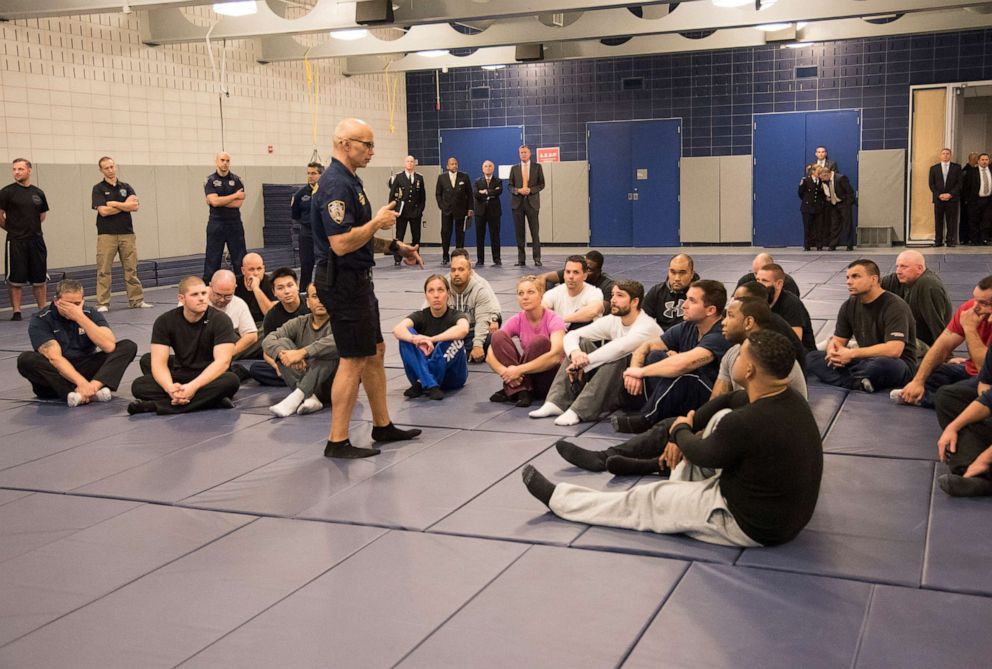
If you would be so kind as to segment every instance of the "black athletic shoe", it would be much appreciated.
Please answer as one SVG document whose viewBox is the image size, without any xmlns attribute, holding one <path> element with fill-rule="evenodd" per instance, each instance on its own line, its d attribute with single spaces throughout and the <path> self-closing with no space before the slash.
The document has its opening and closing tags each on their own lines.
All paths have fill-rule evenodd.
<svg viewBox="0 0 992 669">
<path fill-rule="evenodd" d="M 130 415 L 135 415 L 143 413 L 152 413 L 156 412 L 156 406 L 154 402 L 151 401 L 135 400 L 128 404 L 127 409 L 127 413 Z"/>
<path fill-rule="evenodd" d="M 615 431 L 622 433 L 637 434 L 645 431 L 651 427 L 650 423 L 640 415 L 635 414 L 626 416 L 611 416 L 611 424 Z"/>
<path fill-rule="evenodd" d="M 444 400 L 445 394 L 440 387 L 433 387 L 426 390 L 425 393 L 428 398 L 432 400 Z"/>
<path fill-rule="evenodd" d="M 516 394 L 516 399 L 515 406 L 522 408 L 530 407 L 533 402 L 533 398 L 530 392 L 525 390 L 523 390 Z"/>
<path fill-rule="evenodd" d="M 415 398 L 419 397 L 424 394 L 424 390 L 422 386 L 418 381 L 409 388 L 403 393 L 405 397 L 410 398 Z"/>
<path fill-rule="evenodd" d="M 492 402 L 501 403 L 510 402 L 511 400 L 502 389 L 501 389 L 491 395 L 489 399 Z"/>
<path fill-rule="evenodd" d="M 20 311 L 14 311 L 10 319 L 12 321 L 22 321 L 22 315 Z"/>
</svg>

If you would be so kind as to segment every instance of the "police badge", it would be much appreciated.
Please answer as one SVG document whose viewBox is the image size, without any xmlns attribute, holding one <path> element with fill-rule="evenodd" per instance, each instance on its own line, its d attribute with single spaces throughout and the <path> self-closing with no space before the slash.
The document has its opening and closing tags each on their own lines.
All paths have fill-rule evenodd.
<svg viewBox="0 0 992 669">
<path fill-rule="evenodd" d="M 343 221 L 345 213 L 345 203 L 340 200 L 331 201 L 327 206 L 327 210 L 330 217 L 336 224 L 341 225 Z"/>
</svg>

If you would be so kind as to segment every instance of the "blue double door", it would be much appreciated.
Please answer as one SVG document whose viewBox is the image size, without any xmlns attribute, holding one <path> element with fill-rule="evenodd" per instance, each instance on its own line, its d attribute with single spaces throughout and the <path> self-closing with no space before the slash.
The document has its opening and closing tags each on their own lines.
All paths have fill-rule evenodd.
<svg viewBox="0 0 992 669">
<path fill-rule="evenodd" d="M 519 162 L 519 148 L 524 142 L 523 126 L 507 126 L 490 128 L 441 129 L 439 135 L 439 150 L 441 169 L 444 170 L 449 157 L 455 157 L 459 164 L 459 171 L 469 174 L 473 185 L 476 179 L 482 177 L 482 164 L 486 159 L 494 162 L 497 177 L 501 165 L 510 166 Z M 515 240 L 508 180 L 504 179 L 504 192 L 501 199 L 502 211 L 500 236 L 501 246 L 515 246 Z M 466 233 L 465 244 L 470 251 L 476 247 L 475 220 L 470 218 Z M 434 174 L 434 181 L 427 175 L 428 197 L 434 197 L 436 178 Z M 474 251 L 470 254 L 475 257 Z"/>
<path fill-rule="evenodd" d="M 797 194 L 799 184 L 805 173 L 805 166 L 815 161 L 815 149 L 821 145 L 827 147 L 829 158 L 837 163 L 839 173 L 848 176 L 855 193 L 858 189 L 858 163 L 861 136 L 860 111 L 826 111 L 754 115 L 753 185 L 754 191 L 753 214 L 753 244 L 761 246 L 801 246 L 803 242 L 802 218 L 799 210 L 800 204 Z M 858 211 L 855 206 L 853 217 L 856 225 Z"/>
<path fill-rule="evenodd" d="M 680 209 L 679 201 L 681 145 L 681 121 L 677 119 L 590 123 L 587 127 L 588 135 L 590 245 L 595 246 L 629 246 L 642 247 L 679 245 Z"/>
</svg>

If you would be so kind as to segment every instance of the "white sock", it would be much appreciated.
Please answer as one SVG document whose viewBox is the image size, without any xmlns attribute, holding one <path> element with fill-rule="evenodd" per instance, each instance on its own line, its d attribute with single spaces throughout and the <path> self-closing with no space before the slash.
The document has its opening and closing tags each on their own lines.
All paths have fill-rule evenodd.
<svg viewBox="0 0 992 669">
<path fill-rule="evenodd" d="M 102 387 L 95 393 L 94 398 L 96 401 L 103 402 L 109 402 L 112 398 L 112 394 L 111 390 L 107 387 Z"/>
<path fill-rule="evenodd" d="M 554 424 L 558 426 L 570 426 L 575 425 L 581 422 L 580 417 L 573 411 L 570 409 L 563 413 L 554 420 Z"/>
<path fill-rule="evenodd" d="M 291 393 L 281 402 L 270 407 L 269 411 L 277 417 L 287 417 L 295 413 L 305 398 L 303 391 L 296 389 Z"/>
<path fill-rule="evenodd" d="M 80 405 L 82 401 L 82 398 L 80 394 L 74 391 L 67 394 L 67 406 L 71 408 Z"/>
<path fill-rule="evenodd" d="M 528 415 L 532 418 L 541 418 L 553 416 L 559 416 L 564 412 L 556 405 L 550 402 L 545 402 L 540 408 L 532 411 Z"/>
<path fill-rule="evenodd" d="M 322 401 L 312 394 L 301 403 L 296 412 L 299 415 L 304 415 L 314 413 L 320 411 L 323 407 Z"/>
</svg>

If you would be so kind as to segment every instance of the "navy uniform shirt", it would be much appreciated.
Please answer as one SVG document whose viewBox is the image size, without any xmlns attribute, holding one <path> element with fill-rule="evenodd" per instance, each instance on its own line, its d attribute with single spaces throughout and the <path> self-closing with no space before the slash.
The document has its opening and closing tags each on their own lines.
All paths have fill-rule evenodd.
<svg viewBox="0 0 992 669">
<path fill-rule="evenodd" d="M 318 190 L 312 201 L 313 213 L 313 235 L 315 264 L 326 263 L 332 252 L 327 237 L 346 233 L 369 222 L 372 218 L 371 206 L 365 193 L 362 181 L 335 158 L 321 177 Z M 375 266 L 372 238 L 366 245 L 357 250 L 335 258 L 337 268 L 363 270 Z"/>
<path fill-rule="evenodd" d="M 712 385 L 716 381 L 719 371 L 720 361 L 731 345 L 722 334 L 722 319 L 719 319 L 700 339 L 698 329 L 694 322 L 684 321 L 675 325 L 663 333 L 661 339 L 670 351 L 684 353 L 699 346 L 713 354 L 713 360 L 691 372 L 696 375 L 707 384 Z"/>
<path fill-rule="evenodd" d="M 72 362 L 86 359 L 97 352 L 97 348 L 79 324 L 63 317 L 52 302 L 49 306 L 33 315 L 29 325 L 28 332 L 32 347 L 36 351 L 46 342 L 54 340 L 59 344 L 63 357 Z M 83 313 L 98 326 L 107 327 L 107 322 L 102 313 L 83 306 Z"/>
<path fill-rule="evenodd" d="M 222 178 L 216 171 L 208 176 L 204 188 L 205 195 L 215 194 L 222 197 L 231 195 L 245 188 L 239 177 L 231 172 Z M 241 223 L 240 208 L 209 206 L 209 222 L 220 223 Z"/>
<path fill-rule="evenodd" d="M 129 196 L 136 195 L 133 188 L 128 184 L 118 180 L 117 184 L 113 185 L 103 180 L 92 188 L 92 206 L 94 210 L 101 206 L 105 206 L 109 202 L 125 202 Z M 110 216 L 103 216 L 97 213 L 97 234 L 133 234 L 133 228 L 131 212 L 125 211 L 120 211 Z"/>
<path fill-rule="evenodd" d="M 314 194 L 313 187 L 308 184 L 304 184 L 293 196 L 291 203 L 291 218 L 294 223 L 301 223 L 308 224 L 310 219 L 311 198 Z"/>
</svg>

